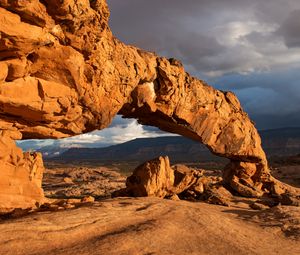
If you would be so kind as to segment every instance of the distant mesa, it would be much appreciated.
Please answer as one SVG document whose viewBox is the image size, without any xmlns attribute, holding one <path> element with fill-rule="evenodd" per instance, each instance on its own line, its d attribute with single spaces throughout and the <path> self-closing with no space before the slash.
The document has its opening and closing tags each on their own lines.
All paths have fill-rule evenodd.
<svg viewBox="0 0 300 255">
<path fill-rule="evenodd" d="M 208 162 L 206 161 L 226 162 L 226 159 L 216 156 L 209 151 L 206 146 L 196 141 L 180 136 L 171 136 L 167 137 L 147 138 L 140 138 L 124 143 L 102 148 L 66 148 L 57 156 L 57 151 L 61 149 L 55 146 L 51 147 L 41 148 L 41 151 L 55 151 L 56 155 L 53 153 L 46 156 L 55 160 L 78 160 L 107 161 L 134 161 L 142 163 L 142 162 L 164 155 L 168 155 L 170 159 L 173 163 L 184 162 Z M 284 156 L 292 156 L 298 154 L 300 151 L 300 128 L 280 128 L 282 129 L 266 130 L 259 131 L 262 139 L 262 145 L 269 159 L 270 158 Z"/>
</svg>

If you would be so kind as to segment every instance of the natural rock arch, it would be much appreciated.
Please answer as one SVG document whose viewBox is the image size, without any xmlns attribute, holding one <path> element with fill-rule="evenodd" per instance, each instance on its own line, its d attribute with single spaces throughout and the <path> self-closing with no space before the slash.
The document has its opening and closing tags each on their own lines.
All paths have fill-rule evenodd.
<svg viewBox="0 0 300 255">
<path fill-rule="evenodd" d="M 43 138 L 62 138 L 107 127 L 115 115 L 119 114 L 129 118 L 137 118 L 140 123 L 156 126 L 163 130 L 189 137 L 207 145 L 210 150 L 217 155 L 229 158 L 231 162 L 226 168 L 224 175 L 226 182 L 240 194 L 248 196 L 259 196 L 266 190 L 270 191 L 274 182 L 270 174 L 265 154 L 261 146 L 261 141 L 255 127 L 241 107 L 238 100 L 233 93 L 216 90 L 203 82 L 192 77 L 186 72 L 179 61 L 172 59 L 166 59 L 134 47 L 125 45 L 113 37 L 108 25 L 109 11 L 105 0 L 83 1 L 36 0 L 26 1 L 15 1 L 0 0 L 0 127 L 1 131 L 0 142 L 1 153 L 0 158 L 1 169 L 2 191 L 0 198 L 0 206 L 13 206 L 18 201 L 27 205 L 42 198 L 42 194 L 37 187 L 40 185 L 42 166 L 40 154 L 23 154 L 14 144 L 14 139 Z M 34 177 L 27 180 L 26 174 L 20 175 L 22 171 Z M 14 184 L 12 180 L 21 180 Z"/>
</svg>

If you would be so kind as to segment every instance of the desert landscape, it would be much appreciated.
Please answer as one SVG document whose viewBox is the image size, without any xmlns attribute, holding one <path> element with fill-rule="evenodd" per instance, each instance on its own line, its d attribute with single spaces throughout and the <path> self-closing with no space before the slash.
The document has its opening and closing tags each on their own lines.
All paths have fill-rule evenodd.
<svg viewBox="0 0 300 255">
<path fill-rule="evenodd" d="M 115 37 L 109 23 L 110 11 L 106 0 L 62 1 L 51 0 L 15 1 L 0 0 L 0 255 L 75 254 L 122 254 L 127 255 L 174 254 L 300 254 L 300 130 L 293 113 L 285 114 L 297 123 L 292 126 L 259 130 L 244 109 L 237 95 L 220 87 L 213 87 L 187 72 L 182 62 L 172 57 L 161 57 L 156 53 L 123 43 Z M 260 31 L 255 22 L 245 23 L 248 27 L 244 30 L 236 23 L 229 22 L 235 33 L 245 31 L 240 35 L 232 34 L 230 48 L 234 47 L 234 40 L 242 40 L 240 50 L 251 41 L 246 35 L 256 36 L 282 33 L 276 26 Z M 202 74 L 208 78 L 224 74 L 210 62 L 209 71 Z M 218 42 L 200 35 L 199 42 L 218 47 Z M 96 133 L 100 130 L 112 130 L 115 126 L 120 130 L 118 135 Z M 233 72 L 246 76 L 252 68 L 238 71 L 228 70 L 224 75 L 230 76 Z M 184 12 L 180 3 L 174 1 L 177 16 Z M 193 70 L 192 64 L 180 53 L 188 70 Z M 291 101 L 297 90 L 292 82 L 294 90 L 287 101 Z M 198 52 L 211 52 L 210 47 L 206 46 Z M 282 29 L 295 19 L 283 21 Z M 107 1 L 113 9 L 117 7 L 115 1 Z M 189 1 L 185 8 L 192 6 L 196 8 L 196 3 Z M 120 118 L 136 120 L 129 124 Z M 271 109 L 280 115 L 280 111 L 272 105 Z M 140 19 L 141 23 L 147 18 L 146 12 Z M 268 115 L 259 108 L 264 118 Z M 126 124 L 131 128 L 126 134 Z M 157 9 L 158 18 L 162 7 Z M 106 139 L 106 143 L 96 143 Z M 174 134 L 168 137 L 165 132 Z"/>
<path fill-rule="evenodd" d="M 149 197 L 143 198 L 110 198 L 112 193 L 117 190 L 125 187 L 126 176 L 116 168 L 98 167 L 67 167 L 63 165 L 59 167 L 56 162 L 54 168 L 45 169 L 43 183 L 43 187 L 46 197 L 50 198 L 48 202 L 39 208 L 28 210 L 15 210 L 11 213 L 2 215 L 0 227 L 2 235 L 0 250 L 1 254 L 162 254 L 296 254 L 300 253 L 300 212 L 299 207 L 272 203 L 268 200 L 235 196 L 228 198 L 224 193 L 218 194 L 228 204 L 216 205 L 221 200 L 199 201 L 192 200 L 186 201 L 172 198 L 166 199 Z M 274 172 L 274 177 L 300 188 L 300 164 L 289 165 L 285 163 L 281 165 L 277 163 Z M 207 170 L 207 176 L 220 176 L 221 171 Z"/>
</svg>

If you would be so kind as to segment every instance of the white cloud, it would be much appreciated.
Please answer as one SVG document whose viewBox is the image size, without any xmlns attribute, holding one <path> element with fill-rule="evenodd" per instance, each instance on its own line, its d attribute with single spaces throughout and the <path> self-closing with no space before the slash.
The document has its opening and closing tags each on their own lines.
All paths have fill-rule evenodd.
<svg viewBox="0 0 300 255">
<path fill-rule="evenodd" d="M 265 35 L 269 34 L 275 31 L 280 27 L 276 24 L 263 24 L 256 21 L 247 20 L 245 21 L 234 21 L 224 24 L 215 27 L 212 31 L 214 33 L 217 40 L 221 45 L 228 47 L 232 47 L 238 45 L 250 45 L 242 38 L 254 32 L 261 33 L 259 34 Z"/>
<path fill-rule="evenodd" d="M 169 133 L 159 132 L 156 130 L 149 130 L 145 129 L 142 125 L 138 124 L 136 120 L 123 120 L 124 124 L 120 124 L 122 123 L 119 119 L 118 121 L 119 125 L 114 125 L 111 127 L 107 128 L 103 130 L 97 131 L 94 132 L 95 135 L 99 135 L 103 138 L 98 144 L 102 146 L 105 145 L 124 143 L 133 139 L 140 138 L 154 137 L 163 136 L 168 136 L 173 135 Z"/>
<path fill-rule="evenodd" d="M 88 133 L 90 134 L 84 134 L 68 138 L 62 139 L 60 141 L 61 147 L 68 147 L 73 145 L 90 144 L 98 143 L 105 139 L 101 135 L 93 133 Z"/>
<path fill-rule="evenodd" d="M 155 132 L 150 132 L 144 129 L 142 125 L 138 124 L 136 120 L 133 120 L 124 128 L 115 127 L 104 130 L 101 132 L 105 132 L 109 134 L 108 138 L 112 144 L 125 143 L 123 142 L 129 141 L 136 138 L 142 138 L 153 137 L 170 135 L 172 134 L 162 133 L 162 134 Z"/>
</svg>

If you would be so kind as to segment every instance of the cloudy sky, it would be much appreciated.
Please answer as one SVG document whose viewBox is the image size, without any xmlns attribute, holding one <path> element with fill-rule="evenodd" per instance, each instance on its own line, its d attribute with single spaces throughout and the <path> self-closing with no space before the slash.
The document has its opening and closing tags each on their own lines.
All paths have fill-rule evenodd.
<svg viewBox="0 0 300 255">
<path fill-rule="evenodd" d="M 300 126 L 300 0 L 163 0 L 108 0 L 111 11 L 111 28 L 115 35 L 123 41 L 158 53 L 170 57 L 174 57 L 182 60 L 188 72 L 207 81 L 212 85 L 223 90 L 232 90 L 238 95 L 245 109 L 256 123 L 259 129 L 274 128 L 290 126 Z"/>
<path fill-rule="evenodd" d="M 110 27 L 117 38 L 125 42 L 157 53 L 164 56 L 178 58 L 184 63 L 187 71 L 219 89 L 232 91 L 237 94 L 244 108 L 256 123 L 258 129 L 266 129 L 296 126 L 300 126 L 300 0 L 167 0 L 107 0 L 111 11 Z M 156 129 L 139 126 L 132 120 L 125 122 L 117 118 L 110 129 L 82 136 L 83 140 L 101 144 L 119 143 L 140 136 L 144 137 L 156 135 Z M 77 137 L 65 142 L 74 141 L 80 141 Z"/>
</svg>

